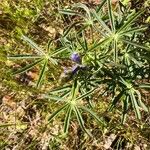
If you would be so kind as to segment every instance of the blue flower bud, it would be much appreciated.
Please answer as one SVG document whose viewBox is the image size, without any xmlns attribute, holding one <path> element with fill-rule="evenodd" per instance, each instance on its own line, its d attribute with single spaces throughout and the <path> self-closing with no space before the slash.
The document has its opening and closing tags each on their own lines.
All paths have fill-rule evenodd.
<svg viewBox="0 0 150 150">
<path fill-rule="evenodd" d="M 77 72 L 80 68 L 78 65 L 76 65 L 72 67 L 72 75 L 76 74 Z"/>
<path fill-rule="evenodd" d="M 81 63 L 81 59 L 80 55 L 76 52 L 74 52 L 73 54 L 72 52 L 71 59 L 71 60 L 75 62 L 80 64 Z"/>
</svg>

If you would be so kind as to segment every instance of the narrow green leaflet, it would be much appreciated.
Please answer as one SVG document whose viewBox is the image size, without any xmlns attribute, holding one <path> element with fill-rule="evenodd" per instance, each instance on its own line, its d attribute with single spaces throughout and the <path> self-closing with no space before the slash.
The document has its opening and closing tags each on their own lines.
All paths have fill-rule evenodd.
<svg viewBox="0 0 150 150">
<path fill-rule="evenodd" d="M 126 95 L 125 99 L 123 99 L 123 110 L 122 114 L 121 123 L 124 124 L 126 120 L 128 108 L 129 106 L 129 95 Z"/>
<path fill-rule="evenodd" d="M 59 48 L 61 49 L 56 49 L 55 52 L 54 51 L 51 55 L 50 53 L 50 57 L 54 57 L 59 54 L 68 49 L 66 48 Z"/>
<path fill-rule="evenodd" d="M 138 90 L 134 90 L 138 96 L 138 102 L 140 107 L 143 108 L 144 111 L 148 112 L 148 108 L 146 106 L 142 101 L 141 99 L 141 95 L 139 91 Z"/>
<path fill-rule="evenodd" d="M 71 86 L 69 85 L 65 85 L 67 86 L 64 86 L 52 89 L 49 93 L 53 93 L 52 94 L 63 92 L 66 91 L 71 90 Z"/>
<path fill-rule="evenodd" d="M 134 110 L 137 118 L 138 119 L 140 120 L 141 118 L 141 116 L 138 104 L 137 105 L 137 100 L 136 99 L 133 91 L 129 91 L 130 99 Z"/>
<path fill-rule="evenodd" d="M 98 14 L 94 11 L 96 10 L 92 10 L 92 13 L 102 27 L 110 34 L 112 33 L 112 32 L 102 19 L 101 19 L 99 15 L 98 17 Z"/>
<path fill-rule="evenodd" d="M 42 81 L 44 77 L 45 71 L 47 66 L 48 60 L 46 59 L 43 66 L 39 76 L 39 78 L 37 82 L 37 85 L 35 86 L 39 87 L 40 86 Z"/>
<path fill-rule="evenodd" d="M 79 88 L 79 86 L 77 82 L 77 80 L 75 80 L 72 87 L 71 92 L 71 99 L 73 100 L 76 96 L 78 92 Z"/>
<path fill-rule="evenodd" d="M 82 130 L 86 133 L 91 137 L 92 137 L 91 133 L 86 129 L 84 125 L 84 121 L 81 114 L 79 110 L 76 106 L 74 106 L 74 110 L 79 124 Z"/>
<path fill-rule="evenodd" d="M 106 38 L 103 40 L 99 42 L 94 44 L 95 45 L 91 47 L 88 51 L 91 51 L 103 45 L 105 45 L 111 42 L 112 40 L 112 39 L 108 37 L 109 38 Z"/>
<path fill-rule="evenodd" d="M 17 124 L 0 124 L 0 128 L 6 128 L 10 126 L 15 126 Z"/>
<path fill-rule="evenodd" d="M 73 7 L 75 7 L 84 9 L 87 14 L 89 19 L 91 19 L 91 16 L 89 8 L 84 4 L 80 3 L 76 3 L 78 4 L 74 4 Z"/>
<path fill-rule="evenodd" d="M 64 105 L 56 111 L 50 116 L 48 120 L 49 122 L 55 117 L 68 106 L 68 103 Z"/>
<path fill-rule="evenodd" d="M 114 62 L 117 63 L 118 57 L 118 53 L 117 44 L 117 40 L 115 40 L 113 41 L 114 47 Z"/>
<path fill-rule="evenodd" d="M 132 15 L 120 28 L 117 32 L 117 33 L 124 32 L 124 30 L 128 28 L 143 12 L 144 14 L 144 10 L 140 11 L 139 12 Z"/>
<path fill-rule="evenodd" d="M 30 39 L 24 35 L 23 34 L 21 38 L 25 41 L 33 48 L 36 50 L 37 50 L 37 52 L 41 54 L 45 54 L 43 50 L 44 49 L 42 49 L 35 43 Z"/>
<path fill-rule="evenodd" d="M 65 100 L 63 97 L 59 97 L 55 95 L 53 95 L 49 94 L 51 95 L 46 95 L 45 98 L 47 98 L 51 100 L 54 100 L 58 102 L 62 101 L 66 101 Z"/>
<path fill-rule="evenodd" d="M 21 59 L 34 59 L 41 58 L 43 56 L 31 55 L 15 55 L 11 56 L 7 56 L 8 59 L 12 59 L 16 60 Z"/>
<path fill-rule="evenodd" d="M 65 9 L 59 9 L 59 13 L 67 15 L 76 15 L 82 17 L 83 17 L 83 15 L 76 11 L 75 11 L 68 9 L 63 10 Z"/>
<path fill-rule="evenodd" d="M 80 23 L 81 22 L 76 22 L 72 23 L 65 31 L 64 30 L 63 37 L 66 37 L 75 26 L 76 25 Z"/>
<path fill-rule="evenodd" d="M 125 39 L 121 39 L 122 41 L 126 43 L 136 47 L 139 48 L 144 49 L 148 51 L 150 51 L 150 48 L 139 44 Z"/>
<path fill-rule="evenodd" d="M 90 113 L 91 115 L 92 116 L 101 124 L 105 125 L 104 121 L 103 121 L 91 110 L 86 107 L 82 106 L 80 108 L 84 110 L 86 112 Z"/>
<path fill-rule="evenodd" d="M 108 11 L 110 20 L 111 26 L 112 31 L 115 32 L 115 25 L 114 16 L 112 10 L 111 0 L 107 0 Z"/>
<path fill-rule="evenodd" d="M 98 8 L 96 10 L 97 13 L 100 12 L 100 11 L 106 2 L 108 0 L 104 0 L 100 3 L 102 4 L 99 4 Z"/>
<path fill-rule="evenodd" d="M 76 100 L 82 99 L 92 94 L 97 88 L 95 88 L 91 90 L 84 94 L 80 96 L 75 99 Z"/>
<path fill-rule="evenodd" d="M 140 84 L 139 87 L 142 88 L 146 89 L 150 89 L 150 83 L 146 83 L 148 84 Z"/>
<path fill-rule="evenodd" d="M 118 95 L 114 97 L 111 103 L 111 105 L 109 109 L 109 111 L 113 111 L 112 110 L 115 106 L 119 100 L 121 100 L 122 95 L 123 97 L 124 91 L 121 91 Z"/>
<path fill-rule="evenodd" d="M 72 106 L 69 105 L 67 108 L 67 111 L 64 123 L 64 133 L 67 133 L 68 131 L 70 120 L 71 115 L 72 111 Z"/>
<path fill-rule="evenodd" d="M 123 36 L 129 34 L 131 34 L 143 31 L 147 29 L 147 27 L 135 27 L 130 29 L 119 33 L 119 36 Z"/>
<path fill-rule="evenodd" d="M 38 64 L 42 61 L 43 61 L 43 57 L 42 59 L 40 59 L 36 61 L 35 62 L 28 65 L 23 68 L 22 68 L 19 70 L 13 73 L 13 75 L 19 74 L 27 71 L 34 67 L 34 66 Z"/>
</svg>

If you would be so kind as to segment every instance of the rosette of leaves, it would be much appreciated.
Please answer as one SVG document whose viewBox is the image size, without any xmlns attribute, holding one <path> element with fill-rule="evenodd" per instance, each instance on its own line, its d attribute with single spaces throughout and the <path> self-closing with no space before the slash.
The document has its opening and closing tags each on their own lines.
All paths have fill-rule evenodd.
<svg viewBox="0 0 150 150">
<path fill-rule="evenodd" d="M 62 106 L 49 117 L 49 122 L 55 117 L 59 114 L 65 112 L 64 127 L 64 133 L 67 133 L 68 131 L 69 126 L 71 118 L 71 117 L 76 116 L 78 122 L 82 130 L 86 132 L 89 136 L 92 136 L 90 132 L 86 129 L 84 120 L 82 116 L 82 112 L 84 112 L 89 113 L 92 117 L 96 119 L 100 125 L 104 126 L 105 124 L 105 122 L 98 117 L 93 111 L 93 110 L 87 107 L 85 102 L 84 101 L 85 98 L 88 97 L 93 94 L 93 93 L 96 89 L 97 88 L 92 88 L 92 89 L 84 93 L 82 92 L 80 92 L 80 82 L 79 84 L 77 80 L 74 80 L 74 82 L 72 86 L 69 85 L 54 89 L 55 90 L 50 91 L 48 95 L 47 96 L 50 100 L 54 100 L 58 103 L 63 103 L 63 106 Z"/>
<path fill-rule="evenodd" d="M 111 0 L 104 0 L 100 6 L 100 7 L 99 11 L 93 9 L 89 9 L 86 5 L 79 3 L 73 6 L 73 8 L 75 7 L 85 9 L 83 10 L 87 13 L 74 12 L 74 10 L 60 10 L 61 13 L 69 15 L 77 15 L 83 18 L 83 25 L 80 30 L 82 30 L 82 31 L 86 29 L 84 23 L 92 28 L 102 36 L 99 41 L 90 46 L 89 51 L 96 50 L 100 49 L 100 47 L 104 47 L 103 49 L 103 53 L 108 54 L 114 54 L 114 58 L 113 58 L 115 63 L 119 61 L 118 54 L 119 53 L 121 53 L 122 49 L 124 46 L 122 45 L 131 45 L 134 47 L 148 51 L 150 51 L 150 48 L 143 45 L 141 45 L 137 42 L 136 41 L 136 37 L 135 39 L 131 41 L 130 38 L 131 37 L 135 34 L 139 34 L 139 33 L 147 28 L 146 26 L 139 26 L 141 27 L 134 26 L 134 23 L 137 18 L 141 16 L 140 15 L 144 13 L 144 9 L 136 13 L 134 11 L 130 13 L 126 11 L 122 12 L 119 8 L 119 12 L 116 12 L 115 16 L 114 13 L 112 9 Z M 104 17 L 100 11 L 102 7 L 103 7 L 105 3 L 107 3 L 108 13 L 108 15 Z M 65 37 L 70 32 L 74 25 L 74 24 L 68 28 L 67 32 L 63 33 Z M 100 23 L 98 27 L 96 23 Z"/>
<path fill-rule="evenodd" d="M 47 67 L 48 63 L 50 63 L 52 65 L 56 65 L 58 64 L 57 59 L 55 59 L 57 55 L 58 55 L 67 49 L 62 47 L 63 48 L 54 49 L 52 45 L 52 41 L 50 40 L 48 43 L 46 51 L 38 46 L 37 44 L 30 39 L 24 35 L 22 35 L 22 39 L 30 45 L 36 52 L 36 54 L 32 55 L 33 54 L 21 55 L 22 54 L 14 55 L 9 55 L 7 58 L 11 60 L 19 60 L 24 59 L 29 60 L 33 60 L 33 63 L 29 64 L 22 68 L 14 72 L 13 71 L 13 75 L 20 74 L 25 72 L 31 69 L 35 66 L 41 64 L 42 66 L 40 70 L 40 72 L 38 80 L 36 86 L 39 88 L 43 80 Z"/>
</svg>

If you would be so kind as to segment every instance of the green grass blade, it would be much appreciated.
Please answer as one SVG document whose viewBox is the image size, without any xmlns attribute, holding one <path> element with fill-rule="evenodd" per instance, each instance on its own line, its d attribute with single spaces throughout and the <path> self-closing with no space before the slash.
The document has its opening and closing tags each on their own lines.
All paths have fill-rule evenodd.
<svg viewBox="0 0 150 150">
<path fill-rule="evenodd" d="M 28 65 L 17 71 L 12 74 L 14 75 L 19 74 L 27 71 L 34 67 L 34 66 L 38 64 L 42 61 L 43 61 L 43 57 L 42 59 L 40 59 L 31 64 Z"/>
<path fill-rule="evenodd" d="M 50 116 L 48 120 L 49 122 L 55 117 L 68 106 L 68 103 L 64 105 L 56 111 Z"/>
<path fill-rule="evenodd" d="M 68 106 L 66 115 L 64 123 L 64 133 L 68 133 L 68 132 L 70 121 L 72 111 L 72 107 L 70 106 Z"/>
<path fill-rule="evenodd" d="M 114 17 L 113 13 L 112 8 L 111 0 L 107 0 L 108 11 L 109 15 L 110 22 L 112 31 L 115 32 L 115 24 Z"/>
<path fill-rule="evenodd" d="M 7 56 L 8 59 L 17 59 L 15 60 L 22 59 L 34 59 L 41 58 L 43 56 L 31 55 L 15 55 L 11 56 Z"/>
<path fill-rule="evenodd" d="M 44 73 L 45 73 L 48 61 L 47 59 L 46 59 L 43 66 L 39 76 L 39 78 L 37 82 L 37 85 L 35 86 L 39 87 L 40 86 L 42 81 L 44 77 Z"/>
<path fill-rule="evenodd" d="M 78 122 L 82 130 L 86 133 L 91 137 L 92 137 L 91 133 L 86 129 L 84 125 L 84 121 L 80 112 L 78 108 L 75 106 L 74 109 Z"/>
<path fill-rule="evenodd" d="M 36 50 L 38 51 L 36 52 L 39 52 L 41 54 L 45 54 L 43 50 L 44 49 L 42 49 L 35 43 L 30 39 L 24 35 L 22 35 L 21 38 L 25 41 L 33 48 Z"/>
<path fill-rule="evenodd" d="M 130 98 L 131 100 L 132 106 L 135 112 L 137 119 L 141 120 L 139 119 L 141 119 L 141 115 L 139 110 L 139 106 L 138 105 L 133 91 L 129 91 Z"/>
<path fill-rule="evenodd" d="M 123 27 L 119 27 L 121 28 L 116 32 L 118 33 L 122 32 L 130 26 L 143 12 L 144 14 L 144 10 L 140 11 L 139 12 L 132 15 L 122 26 Z"/>
<path fill-rule="evenodd" d="M 148 51 L 150 51 L 150 48 L 139 44 L 125 39 L 121 39 L 122 41 L 126 43 L 136 47 L 139 48 L 144 49 Z"/>
<path fill-rule="evenodd" d="M 84 110 L 86 112 L 90 113 L 91 115 L 92 116 L 101 124 L 105 125 L 104 121 L 101 120 L 93 111 L 86 107 L 82 106 L 80 108 Z"/>
</svg>

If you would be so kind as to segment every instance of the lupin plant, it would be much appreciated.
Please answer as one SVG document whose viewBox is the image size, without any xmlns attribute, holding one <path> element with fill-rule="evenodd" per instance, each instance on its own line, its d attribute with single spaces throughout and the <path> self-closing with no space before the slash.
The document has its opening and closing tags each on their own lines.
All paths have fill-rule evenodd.
<svg viewBox="0 0 150 150">
<path fill-rule="evenodd" d="M 46 67 L 49 62 L 54 65 L 57 65 L 60 59 L 64 60 L 64 58 L 69 59 L 72 66 L 71 70 L 67 70 L 67 66 L 64 72 L 64 77 L 68 80 L 63 80 L 64 85 L 60 84 L 60 87 L 55 88 L 45 95 L 45 98 L 56 101 L 57 103 L 64 104 L 59 109 L 50 116 L 49 122 L 61 112 L 65 110 L 64 131 L 67 134 L 71 117 L 74 113 L 81 128 L 89 135 L 92 135 L 85 127 L 84 121 L 82 115 L 82 111 L 89 113 L 99 122 L 104 125 L 107 124 L 98 117 L 93 111 L 92 98 L 92 94 L 94 93 L 105 85 L 105 91 L 100 94 L 109 93 L 110 104 L 107 109 L 110 111 L 120 102 L 122 106 L 122 123 L 124 123 L 128 112 L 133 109 L 138 120 L 141 120 L 141 111 L 150 111 L 147 105 L 142 102 L 142 97 L 139 89 L 143 88 L 150 89 L 150 84 L 148 83 L 143 84 L 141 79 L 140 83 L 138 77 L 141 76 L 141 72 L 150 77 L 149 71 L 150 69 L 150 61 L 148 56 L 150 56 L 150 47 L 140 44 L 140 40 L 138 35 L 142 33 L 147 27 L 144 26 L 138 27 L 133 23 L 140 15 L 144 13 L 144 10 L 139 12 L 129 11 L 123 4 L 119 3 L 118 10 L 113 10 L 112 7 L 111 0 L 103 0 L 101 4 L 96 9 L 90 8 L 84 4 L 79 3 L 75 5 L 74 4 L 72 9 L 61 9 L 60 13 L 70 16 L 71 15 L 78 16 L 80 21 L 74 22 L 65 30 L 63 35 L 58 40 L 61 44 L 60 48 L 53 49 L 51 53 L 50 44 L 48 44 L 48 50 L 46 53 L 27 37 L 23 35 L 23 39 L 38 51 L 38 55 L 23 55 L 9 56 L 8 59 L 35 59 L 35 62 L 15 72 L 14 74 L 25 72 L 41 62 L 43 65 L 37 84 L 38 88 L 43 78 Z M 89 26 L 92 32 L 88 37 L 85 36 L 89 30 Z M 108 6 L 104 13 L 102 8 Z M 59 54 L 59 59 L 54 58 Z M 92 42 L 87 39 L 93 39 Z M 96 37 L 92 38 L 95 33 Z M 78 30 L 75 28 L 78 26 Z M 146 78 L 142 76 L 141 78 Z"/>
</svg>

